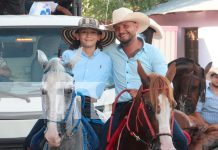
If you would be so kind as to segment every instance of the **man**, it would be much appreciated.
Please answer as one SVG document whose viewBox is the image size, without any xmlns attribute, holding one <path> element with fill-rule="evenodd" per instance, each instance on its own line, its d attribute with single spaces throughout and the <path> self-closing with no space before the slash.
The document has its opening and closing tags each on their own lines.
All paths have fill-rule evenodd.
<svg viewBox="0 0 218 150">
<path fill-rule="evenodd" d="M 64 7 L 60 6 L 59 4 L 52 1 L 39 0 L 37 1 L 32 1 L 32 4 L 30 9 L 29 11 L 29 15 L 49 15 L 53 14 L 56 10 L 60 12 L 65 15 L 69 15 L 72 16 L 72 14 L 69 10 Z M 29 2 L 30 4 L 31 2 L 31 1 Z"/>
<path fill-rule="evenodd" d="M 115 36 L 113 32 L 105 30 L 101 30 L 99 27 L 99 23 L 96 19 L 90 18 L 81 18 L 79 21 L 78 26 L 65 28 L 62 31 L 62 35 L 64 40 L 69 44 L 72 49 L 67 50 L 63 52 L 62 56 L 63 64 L 65 65 L 76 55 L 78 51 L 82 50 L 82 53 L 80 55 L 80 59 L 75 65 L 72 70 L 68 70 L 70 74 L 74 74 L 76 93 L 83 96 L 85 100 L 85 104 L 82 110 L 82 114 L 89 120 L 91 125 L 98 136 L 101 134 L 102 123 L 97 114 L 94 108 L 93 102 L 100 98 L 105 88 L 107 82 L 111 82 L 112 67 L 112 63 L 110 57 L 101 51 L 103 46 L 104 47 L 110 44 L 115 41 Z M 32 140 L 32 136 L 39 137 L 39 136 L 36 132 L 40 126 L 43 126 L 43 119 L 39 120 L 32 130 L 36 133 L 30 133 L 31 135 L 27 138 Z M 36 146 L 41 142 L 33 137 L 32 143 L 33 143 L 32 147 Z M 58 144 L 53 141 L 53 145 L 49 146 L 54 146 Z M 46 137 L 49 144 L 50 142 L 49 137 Z M 96 147 L 99 145 L 95 145 Z"/>
<path fill-rule="evenodd" d="M 131 89 L 131 93 L 124 93 L 120 98 L 117 105 L 114 116 L 113 121 L 112 129 L 112 133 L 114 133 L 118 126 L 119 122 L 119 118 L 123 109 L 126 105 L 132 98 L 136 96 L 138 90 L 141 84 L 140 78 L 137 72 L 137 60 L 140 61 L 145 72 L 148 73 L 154 72 L 165 76 L 167 70 L 167 66 L 164 58 L 162 54 L 156 48 L 151 45 L 146 43 L 141 36 L 138 36 L 138 34 L 144 31 L 150 26 L 149 19 L 145 14 L 138 12 L 134 12 L 126 8 L 120 8 L 113 11 L 112 20 L 112 24 L 106 26 L 106 28 L 112 31 L 115 31 L 115 34 L 120 43 L 115 49 L 109 48 L 105 51 L 110 55 L 113 63 L 113 72 L 114 76 L 115 88 L 116 95 L 120 93 L 123 89 Z M 183 150 L 187 149 L 187 141 L 176 121 L 174 124 L 174 134 L 173 138 L 175 143 L 175 148 Z M 109 124 L 108 120 L 104 126 L 102 138 L 100 145 L 99 150 L 104 150 L 106 145 L 106 137 Z"/>
<path fill-rule="evenodd" d="M 218 111 L 218 68 L 211 68 L 207 74 L 206 77 L 209 82 L 206 89 L 206 97 L 205 102 L 202 102 L 201 99 L 198 101 L 195 114 L 196 117 L 199 118 L 199 119 L 203 125 L 207 126 L 210 124 L 218 124 L 218 119 L 217 115 Z"/>
</svg>

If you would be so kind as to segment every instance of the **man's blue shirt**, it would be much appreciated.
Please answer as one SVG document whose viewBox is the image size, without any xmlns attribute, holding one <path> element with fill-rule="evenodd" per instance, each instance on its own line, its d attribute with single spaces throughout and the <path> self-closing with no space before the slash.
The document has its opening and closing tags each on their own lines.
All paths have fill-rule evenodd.
<svg viewBox="0 0 218 150">
<path fill-rule="evenodd" d="M 134 57 L 130 58 L 128 58 L 128 57 L 120 45 L 111 45 L 103 50 L 111 57 L 113 64 L 113 76 L 114 78 L 116 95 L 125 89 L 139 89 L 140 85 L 141 85 L 141 81 L 137 71 L 137 60 L 139 60 L 140 61 L 145 72 L 149 74 L 150 73 L 154 72 L 165 76 L 167 69 L 167 65 L 165 60 L 163 56 L 158 49 L 151 45 L 146 43 L 142 40 L 143 42 L 143 47 L 138 51 Z M 119 102 L 131 100 L 131 96 L 127 93 L 124 93 L 119 100 Z"/>
<path fill-rule="evenodd" d="M 217 118 L 218 110 L 218 96 L 215 95 L 212 90 L 210 86 L 208 84 L 206 91 L 206 97 L 205 97 L 206 99 L 204 104 L 203 102 L 199 100 L 197 104 L 196 111 L 197 112 L 199 112 L 205 121 L 211 124 L 213 124 L 218 123 L 218 116 Z"/>
</svg>

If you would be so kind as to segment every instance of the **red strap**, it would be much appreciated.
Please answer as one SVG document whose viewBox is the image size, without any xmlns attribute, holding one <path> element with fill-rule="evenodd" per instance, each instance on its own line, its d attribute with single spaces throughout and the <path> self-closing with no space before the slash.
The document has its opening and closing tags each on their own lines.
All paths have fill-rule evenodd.
<svg viewBox="0 0 218 150">
<path fill-rule="evenodd" d="M 112 108 L 112 113 L 110 118 L 109 127 L 107 138 L 107 143 L 109 143 L 111 136 L 112 124 L 115 110 L 116 106 L 117 103 L 120 96 L 125 92 L 129 92 L 131 90 L 127 89 L 125 89 L 119 93 L 115 99 L 115 103 L 114 101 Z"/>
<path fill-rule="evenodd" d="M 188 145 L 190 145 L 191 141 L 191 138 L 189 133 L 184 130 L 183 131 L 183 132 L 186 137 L 188 141 Z"/>
<path fill-rule="evenodd" d="M 113 135 L 108 144 L 106 147 L 106 150 L 114 150 L 115 143 L 116 143 L 121 132 L 121 131 L 123 128 L 127 120 L 125 117 L 121 122 L 119 126 Z"/>
</svg>

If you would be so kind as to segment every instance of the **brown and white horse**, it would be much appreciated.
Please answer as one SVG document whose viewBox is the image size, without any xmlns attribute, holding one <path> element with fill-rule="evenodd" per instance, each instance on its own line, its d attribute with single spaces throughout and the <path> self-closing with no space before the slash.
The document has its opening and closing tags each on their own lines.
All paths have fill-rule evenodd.
<svg viewBox="0 0 218 150">
<path fill-rule="evenodd" d="M 172 131 L 174 118 L 173 115 L 173 102 L 174 100 L 173 95 L 173 91 L 170 82 L 167 78 L 157 74 L 146 74 L 143 69 L 140 63 L 138 63 L 138 72 L 141 79 L 142 84 L 137 94 L 136 98 L 134 98 L 126 120 L 125 124 L 121 130 L 117 143 L 113 146 L 106 149 L 129 150 L 148 150 L 150 149 L 175 150 L 172 140 Z M 175 66 L 169 69 L 167 75 L 170 80 L 174 77 L 175 71 Z"/>
</svg>

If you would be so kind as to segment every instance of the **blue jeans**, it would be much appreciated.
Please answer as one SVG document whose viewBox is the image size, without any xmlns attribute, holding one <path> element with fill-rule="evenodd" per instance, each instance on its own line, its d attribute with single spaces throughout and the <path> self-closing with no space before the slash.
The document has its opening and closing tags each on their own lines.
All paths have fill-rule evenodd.
<svg viewBox="0 0 218 150">
<path fill-rule="evenodd" d="M 174 120 L 173 135 L 173 141 L 174 145 L 177 150 L 188 150 L 188 142 L 186 138 L 176 120 Z M 120 121 L 121 112 L 123 112 L 123 110 L 127 103 L 125 102 L 123 103 L 118 103 L 116 107 L 112 124 L 112 128 L 111 135 L 111 137 L 117 128 L 118 128 Z M 100 141 L 99 148 L 98 150 L 105 150 L 107 143 L 107 137 L 109 126 L 110 118 L 104 125 L 102 131 L 102 133 Z"/>
<path fill-rule="evenodd" d="M 29 134 L 28 135 L 25 140 L 24 147 L 24 149 L 28 149 L 26 148 L 30 147 L 30 146 L 33 141 L 34 145 L 36 144 L 35 140 L 38 141 L 38 139 L 35 139 L 39 136 L 38 133 L 41 134 L 43 129 L 43 135 L 44 137 L 45 124 L 45 120 L 43 119 L 39 119 L 33 127 Z M 33 138 L 34 136 L 34 140 Z"/>
</svg>

